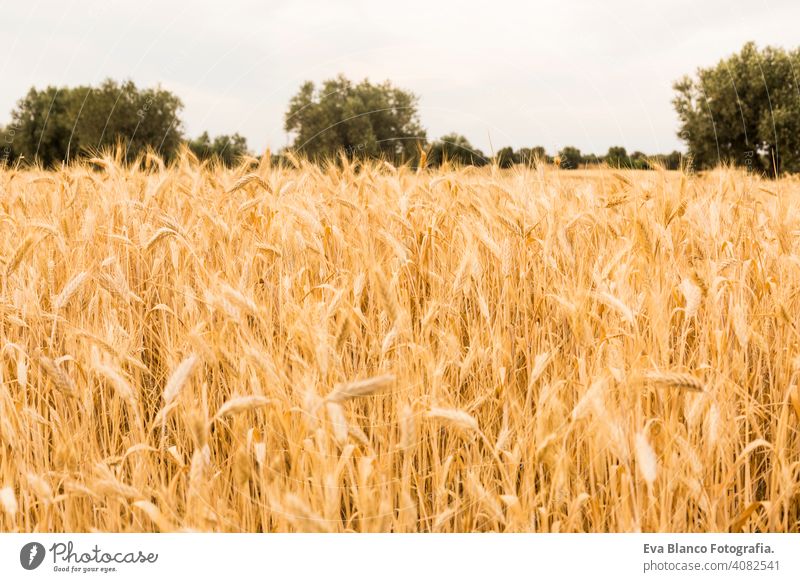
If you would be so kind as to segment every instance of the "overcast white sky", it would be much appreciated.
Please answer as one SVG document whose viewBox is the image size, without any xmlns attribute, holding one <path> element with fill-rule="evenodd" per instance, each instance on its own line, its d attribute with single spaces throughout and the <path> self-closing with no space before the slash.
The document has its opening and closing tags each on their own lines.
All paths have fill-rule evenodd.
<svg viewBox="0 0 800 582">
<path fill-rule="evenodd" d="M 31 86 L 89 84 L 107 78 L 130 79 L 141 85 L 160 83 L 183 98 L 186 133 L 193 137 L 207 128 L 212 134 L 241 132 L 254 150 L 287 145 L 282 118 L 289 99 L 303 80 L 320 81 L 341 72 L 354 79 L 390 80 L 420 96 L 420 115 L 431 139 L 456 130 L 486 152 L 508 145 L 516 147 L 543 145 L 550 151 L 572 144 L 586 152 L 603 153 L 614 144 L 651 153 L 680 149 L 671 102 L 673 80 L 738 50 L 747 40 L 790 47 L 799 45 L 800 2 L 796 0 L 618 0 L 504 1 L 486 2 L 419 0 L 329 0 L 191 2 L 95 0 L 0 0 L 0 124 L 7 122 L 13 105 Z"/>
</svg>

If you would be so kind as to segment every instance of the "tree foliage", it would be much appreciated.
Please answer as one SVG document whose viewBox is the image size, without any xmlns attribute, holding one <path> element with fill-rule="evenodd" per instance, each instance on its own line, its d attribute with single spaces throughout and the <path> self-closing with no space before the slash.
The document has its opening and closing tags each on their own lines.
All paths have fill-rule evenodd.
<svg viewBox="0 0 800 582">
<path fill-rule="evenodd" d="M 673 151 L 668 154 L 662 154 L 654 156 L 653 159 L 662 165 L 666 170 L 676 170 L 681 169 L 681 165 L 683 161 L 683 155 L 678 151 Z"/>
<path fill-rule="evenodd" d="M 416 159 L 426 138 L 418 117 L 416 95 L 393 86 L 389 81 L 376 85 L 366 80 L 355 84 L 340 74 L 337 78 L 326 80 L 318 90 L 312 82 L 305 82 L 291 100 L 285 116 L 285 130 L 295 134 L 293 148 L 313 159 L 330 158 L 342 153 L 352 158 L 379 157 L 394 162 L 404 162 Z"/>
<path fill-rule="evenodd" d="M 566 146 L 559 151 L 558 156 L 558 163 L 561 168 L 568 169 L 578 169 L 581 165 L 583 161 L 583 158 L 579 149 L 572 146 Z"/>
<path fill-rule="evenodd" d="M 501 168 L 509 168 L 518 163 L 519 163 L 519 157 L 518 153 L 514 151 L 512 147 L 506 147 L 499 149 L 495 156 L 495 163 Z"/>
<path fill-rule="evenodd" d="M 520 148 L 517 153 L 517 157 L 518 163 L 529 165 L 535 165 L 541 163 L 552 163 L 552 158 L 547 155 L 545 148 L 542 146 L 536 146 L 532 148 Z"/>
<path fill-rule="evenodd" d="M 687 143 L 693 164 L 700 168 L 712 167 L 719 163 L 732 163 L 760 172 L 800 171 L 800 105 L 799 92 L 800 50 L 788 51 L 779 48 L 769 47 L 759 50 L 754 43 L 747 43 L 740 52 L 720 61 L 716 66 L 699 69 L 695 78 L 684 77 L 673 85 L 676 93 L 673 103 L 680 120 L 679 136 Z"/>
<path fill-rule="evenodd" d="M 230 135 L 221 135 L 217 136 L 212 140 L 207 132 L 203 132 L 199 137 L 188 142 L 189 149 L 201 160 L 216 160 L 227 166 L 232 166 L 243 156 L 248 155 L 248 150 L 246 138 L 237 133 Z"/>
<path fill-rule="evenodd" d="M 183 105 L 177 96 L 159 87 L 140 89 L 131 81 L 119 83 L 109 79 L 98 86 L 59 87 L 49 86 L 43 90 L 31 89 L 17 104 L 11 115 L 14 132 L 14 149 L 17 154 L 49 165 L 118 145 L 122 147 L 127 159 L 134 159 L 149 147 L 168 158 L 174 155 L 182 141 L 181 124 L 178 115 Z"/>
<path fill-rule="evenodd" d="M 457 165 L 466 165 L 481 166 L 486 165 L 489 161 L 483 153 L 469 142 L 467 138 L 456 133 L 451 133 L 443 136 L 431 144 L 427 156 L 427 161 L 429 165 L 436 167 L 442 165 L 445 161 Z"/>
<path fill-rule="evenodd" d="M 625 148 L 621 146 L 611 146 L 609 149 L 604 159 L 605 163 L 612 167 L 623 168 L 630 167 L 630 159 Z"/>
</svg>

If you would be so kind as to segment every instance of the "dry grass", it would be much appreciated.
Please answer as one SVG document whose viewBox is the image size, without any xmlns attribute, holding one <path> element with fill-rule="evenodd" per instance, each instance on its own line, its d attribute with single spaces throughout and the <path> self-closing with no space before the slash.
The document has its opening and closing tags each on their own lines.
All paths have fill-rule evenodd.
<svg viewBox="0 0 800 582">
<path fill-rule="evenodd" d="M 212 169 L 185 159 L 171 169 L 130 170 L 107 159 L 101 172 L 81 165 L 56 172 L 6 170 L 0 173 L 0 525 L 2 531 L 658 531 L 800 531 L 800 392 L 800 293 L 800 183 L 766 181 L 724 170 L 702 177 L 677 174 L 474 169 L 421 172 L 376 165 L 366 168 Z"/>
</svg>

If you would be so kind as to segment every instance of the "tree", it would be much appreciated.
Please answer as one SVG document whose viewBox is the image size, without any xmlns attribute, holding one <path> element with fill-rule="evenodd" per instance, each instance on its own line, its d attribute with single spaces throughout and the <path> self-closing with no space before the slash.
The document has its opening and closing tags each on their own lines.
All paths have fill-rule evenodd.
<svg viewBox="0 0 800 582">
<path fill-rule="evenodd" d="M 581 164 L 585 166 L 592 165 L 598 165 L 602 162 L 604 158 L 593 153 L 588 154 L 581 154 Z"/>
<path fill-rule="evenodd" d="M 630 160 L 629 167 L 636 169 L 650 169 L 650 164 L 647 155 L 642 152 L 638 151 L 634 151 L 630 156 Z"/>
<path fill-rule="evenodd" d="M 488 161 L 482 152 L 474 147 L 464 136 L 454 133 L 450 133 L 440 138 L 430 146 L 427 156 L 427 161 L 430 166 L 437 167 L 442 165 L 445 161 L 459 165 L 467 165 L 482 166 L 488 163 Z"/>
<path fill-rule="evenodd" d="M 293 146 L 295 150 L 314 159 L 330 157 L 343 153 L 352 158 L 383 158 L 396 163 L 415 160 L 419 154 L 419 149 L 425 143 L 426 135 L 420 124 L 417 111 L 417 97 L 411 93 L 395 87 L 387 81 L 381 84 L 372 84 L 367 79 L 358 84 L 354 84 L 340 74 L 337 78 L 326 80 L 318 90 L 312 82 L 305 82 L 291 100 L 285 116 L 285 130 L 295 134 Z"/>
<path fill-rule="evenodd" d="M 109 79 L 97 87 L 84 86 L 59 88 L 50 86 L 43 90 L 31 89 L 12 112 L 12 124 L 15 128 L 15 148 L 28 159 L 36 159 L 47 165 L 64 161 L 102 149 L 120 145 L 127 159 L 132 160 L 149 147 L 168 158 L 175 154 L 182 140 L 181 123 L 178 115 L 182 107 L 180 99 L 173 94 L 160 88 L 139 89 L 131 80 L 121 84 Z"/>
<path fill-rule="evenodd" d="M 526 165 L 535 165 L 539 163 L 548 163 L 552 162 L 551 157 L 547 156 L 545 148 L 542 146 L 536 146 L 532 148 L 521 148 L 517 153 L 518 163 Z"/>
<path fill-rule="evenodd" d="M 612 167 L 623 168 L 630 167 L 630 159 L 625 148 L 621 146 L 611 146 L 609 149 L 604 159 L 605 163 Z"/>
<path fill-rule="evenodd" d="M 678 151 L 673 151 L 670 153 L 665 155 L 661 155 L 657 157 L 658 161 L 663 165 L 665 169 L 670 170 L 677 170 L 681 168 L 682 154 Z"/>
<path fill-rule="evenodd" d="M 559 166 L 565 169 L 578 169 L 580 166 L 583 160 L 581 153 L 579 149 L 568 145 L 558 152 Z"/>
<path fill-rule="evenodd" d="M 687 144 L 694 164 L 701 168 L 708 168 L 722 162 L 744 166 L 760 172 L 800 171 L 800 101 L 797 97 L 798 83 L 796 73 L 800 68 L 800 49 L 788 52 L 780 48 L 768 47 L 760 51 L 754 43 L 747 43 L 740 52 L 720 61 L 716 66 L 698 69 L 696 78 L 685 77 L 673 84 L 676 94 L 673 103 L 681 123 L 679 135 Z"/>
<path fill-rule="evenodd" d="M 220 135 L 211 140 L 207 132 L 203 132 L 199 137 L 188 142 L 189 149 L 201 160 L 205 160 L 214 159 L 229 167 L 233 165 L 242 157 L 248 154 L 246 138 L 237 133 L 230 135 Z"/>
<path fill-rule="evenodd" d="M 552 157 L 548 156 L 544 147 L 542 146 L 536 146 L 531 149 L 531 159 L 537 162 L 546 163 L 552 163 Z"/>
<path fill-rule="evenodd" d="M 17 103 L 17 107 L 11 113 L 12 125 L 16 127 L 15 150 L 30 160 L 37 159 L 48 165 L 65 157 L 71 132 L 68 122 L 68 99 L 66 94 L 51 86 L 41 91 L 31 88 L 27 95 Z"/>
<path fill-rule="evenodd" d="M 519 161 L 518 155 L 514 152 L 513 148 L 509 147 L 504 147 L 499 150 L 495 156 L 495 161 L 500 168 L 510 168 Z"/>
</svg>

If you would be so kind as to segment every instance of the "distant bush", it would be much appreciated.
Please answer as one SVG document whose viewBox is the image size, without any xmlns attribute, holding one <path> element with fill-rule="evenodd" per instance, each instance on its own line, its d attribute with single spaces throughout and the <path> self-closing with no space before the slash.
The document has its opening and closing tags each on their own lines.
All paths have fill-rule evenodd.
<svg viewBox="0 0 800 582">
<path fill-rule="evenodd" d="M 207 160 L 214 159 L 227 166 L 231 166 L 238 162 L 242 157 L 248 154 L 246 138 L 236 133 L 232 135 L 221 135 L 217 136 L 212 140 L 209 136 L 208 132 L 204 132 L 199 137 L 187 143 L 190 150 L 201 160 Z"/>
<path fill-rule="evenodd" d="M 429 166 L 437 167 L 441 165 L 446 161 L 458 165 L 465 165 L 482 166 L 489 163 L 489 159 L 478 149 L 473 146 L 464 136 L 455 133 L 451 133 L 443 136 L 431 144 L 427 156 L 427 162 Z"/>
</svg>

